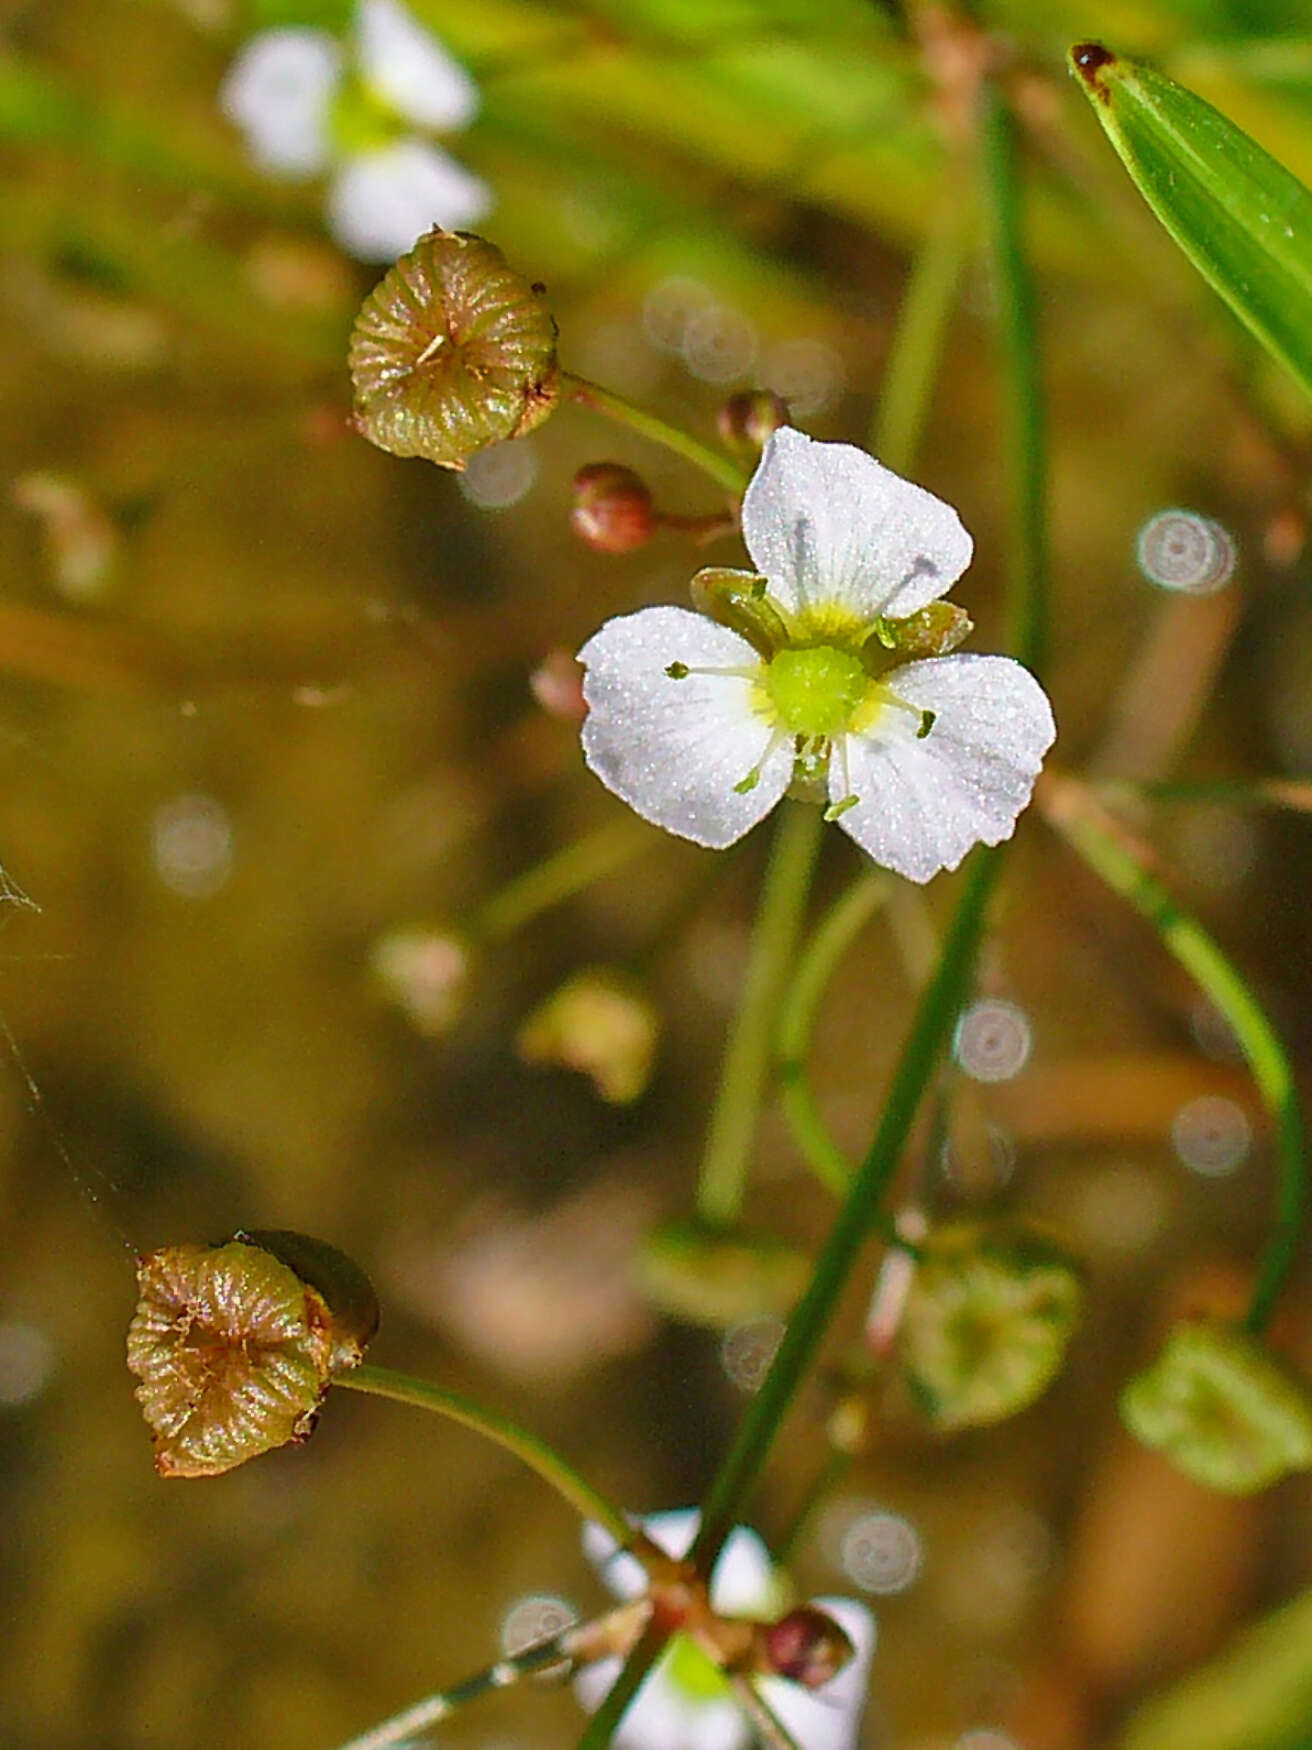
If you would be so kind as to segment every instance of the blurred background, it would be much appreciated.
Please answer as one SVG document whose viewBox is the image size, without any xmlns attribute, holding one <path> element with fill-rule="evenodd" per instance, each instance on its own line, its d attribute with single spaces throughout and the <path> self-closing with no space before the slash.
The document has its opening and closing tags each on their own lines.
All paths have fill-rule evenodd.
<svg viewBox="0 0 1312 1750">
<path fill-rule="evenodd" d="M 685 1216 L 762 865 L 762 834 L 722 858 L 635 827 L 581 766 L 566 656 L 610 613 L 685 596 L 698 565 L 742 562 L 734 537 L 702 550 L 670 529 L 623 558 L 586 550 L 568 528 L 572 473 L 599 458 L 635 465 L 673 514 L 722 509 L 704 477 L 574 406 L 456 475 L 379 454 L 349 430 L 345 350 L 353 313 L 381 270 L 353 260 L 324 223 L 334 166 L 293 181 L 258 163 L 220 100 L 234 56 L 261 29 L 353 30 L 345 0 L 8 0 L 0 9 L 0 450 L 0 1223 L 0 1741 L 7 1750 L 326 1750 L 417 1695 L 489 1662 L 516 1601 L 547 1593 L 588 1615 L 604 1602 L 566 1509 L 502 1454 L 415 1411 L 337 1393 L 314 1440 L 212 1482 L 158 1482 L 123 1360 L 134 1251 L 256 1227 L 297 1227 L 347 1249 L 374 1277 L 385 1312 L 373 1357 L 495 1404 L 558 1443 L 609 1496 L 640 1511 L 694 1502 L 714 1471 L 772 1338 L 768 1321 L 724 1333 L 668 1316 L 639 1291 L 633 1258 L 655 1223 Z M 1119 1742 L 1133 1711 L 1312 1581 L 1312 1485 L 1297 1479 L 1254 1502 L 1209 1496 L 1116 1432 L 1115 1392 L 1181 1307 L 1242 1305 L 1271 1202 L 1270 1140 L 1231 1036 L 1146 931 L 1026 816 L 957 1056 L 953 1131 L 910 1161 L 937 1212 L 1022 1210 L 1052 1223 L 1089 1268 L 1090 1312 L 1064 1376 L 1041 1405 L 1002 1427 L 943 1439 L 894 1421 L 806 1524 L 795 1558 L 801 1588 L 864 1595 L 881 1624 L 865 1742 L 915 1750 L 1041 1750 Z M 947 202 L 960 217 L 960 275 L 916 477 L 959 508 L 977 552 L 956 596 L 997 649 L 1007 503 L 993 306 L 963 93 L 977 36 L 960 17 L 862 0 L 411 0 L 410 12 L 471 73 L 481 104 L 447 149 L 491 191 L 481 230 L 549 294 L 566 364 L 711 439 L 726 394 L 768 386 L 815 436 L 868 442 L 908 265 Z M 1050 669 L 1062 765 L 1125 782 L 1197 780 L 1200 790 L 1125 803 L 1306 1060 L 1312 843 L 1297 782 L 1274 805 L 1258 781 L 1306 779 L 1312 766 L 1312 615 L 1305 548 L 1307 412 L 1154 226 L 1063 67 L 1068 45 L 1088 35 L 1157 60 L 1312 179 L 1312 34 L 1294 0 L 1145 0 L 1089 6 L 980 3 L 1018 113 L 1050 408 L 1055 601 Z M 864 1146 L 952 878 L 918 910 L 896 897 L 845 961 L 824 1009 L 813 1062 L 834 1133 Z M 525 1056 L 524 1022 L 570 975 L 615 968 L 659 1035 L 650 1074 L 624 1057 L 618 1084 Z M 833 1213 L 771 1108 L 762 1125 L 750 1220 L 811 1249 Z M 574 1742 L 582 1719 L 568 1693 L 533 1688 L 453 1720 L 443 1742 L 531 1750 Z M 834 1386 L 814 1381 L 776 1452 L 757 1522 L 783 1537 L 823 1464 Z M 1177 507 L 1210 521 L 1223 558 L 1181 589 L 1142 532 Z M 487 902 L 580 840 L 601 874 L 549 910 Z M 1312 1742 L 1312 1641 L 1279 1651 L 1292 1701 L 1235 1746 Z M 1299 1275 L 1276 1336 L 1312 1367 L 1312 1306 Z M 822 900 L 853 879 L 858 854 L 836 833 L 820 872 Z M 850 1342 L 878 1259 L 873 1250 L 842 1334 Z"/>
</svg>

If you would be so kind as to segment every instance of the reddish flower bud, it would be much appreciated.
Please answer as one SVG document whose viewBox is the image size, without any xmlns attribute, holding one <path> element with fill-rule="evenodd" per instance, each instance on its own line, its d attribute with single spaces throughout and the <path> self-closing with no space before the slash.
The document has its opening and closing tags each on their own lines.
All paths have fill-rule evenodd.
<svg viewBox="0 0 1312 1750">
<path fill-rule="evenodd" d="M 658 524 L 650 491 L 638 475 L 628 467 L 610 462 L 597 462 L 583 466 L 575 476 L 573 486 L 575 502 L 570 514 L 570 523 L 576 535 L 587 545 L 598 551 L 609 553 L 629 552 L 645 544 Z"/>
<path fill-rule="evenodd" d="M 790 1611 L 776 1623 L 765 1626 L 762 1632 L 762 1663 L 765 1669 L 809 1689 L 818 1689 L 832 1680 L 853 1656 L 854 1648 L 851 1639 L 833 1617 L 813 1606 L 803 1606 Z"/>
<path fill-rule="evenodd" d="M 739 452 L 758 455 L 773 432 L 791 422 L 787 402 L 772 391 L 759 389 L 735 393 L 721 406 L 717 421 L 720 434 L 726 445 Z"/>
</svg>

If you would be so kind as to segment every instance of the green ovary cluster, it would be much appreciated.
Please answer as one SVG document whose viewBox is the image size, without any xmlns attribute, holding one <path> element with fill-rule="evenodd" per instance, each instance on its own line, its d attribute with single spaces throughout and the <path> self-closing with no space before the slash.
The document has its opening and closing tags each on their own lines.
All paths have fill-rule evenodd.
<svg viewBox="0 0 1312 1750">
<path fill-rule="evenodd" d="M 335 157 L 348 158 L 383 149 L 391 145 L 407 131 L 406 125 L 387 102 L 357 77 L 347 76 L 342 82 L 333 99 L 329 119 L 329 133 Z"/>
<path fill-rule="evenodd" d="M 876 685 L 857 654 L 832 645 L 825 644 L 780 650 L 767 664 L 760 683 L 763 708 L 781 727 L 801 737 L 830 739 L 853 729 L 864 706 L 876 704 Z"/>
</svg>

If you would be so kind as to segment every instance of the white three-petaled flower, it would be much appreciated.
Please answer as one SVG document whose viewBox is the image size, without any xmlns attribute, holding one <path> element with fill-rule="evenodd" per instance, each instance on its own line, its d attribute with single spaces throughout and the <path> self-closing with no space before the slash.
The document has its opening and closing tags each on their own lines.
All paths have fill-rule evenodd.
<svg viewBox="0 0 1312 1750">
<path fill-rule="evenodd" d="M 747 1750 L 755 1735 L 726 1678 L 688 1638 L 676 1635 L 641 1689 L 613 1740 L 616 1750 Z M 778 1719 L 805 1750 L 853 1750 L 859 1731 L 876 1639 L 876 1620 L 865 1606 L 847 1597 L 812 1600 L 839 1624 L 852 1643 L 853 1656 L 831 1681 L 814 1691 L 780 1677 L 757 1678 L 756 1686 Z M 731 1532 L 711 1577 L 710 1601 L 717 1613 L 744 1617 L 773 1615 L 783 1602 L 780 1579 L 759 1536 L 741 1525 Z M 637 1559 L 621 1552 L 610 1534 L 595 1523 L 584 1528 L 584 1548 L 612 1591 L 623 1600 L 640 1596 L 647 1582 Z M 679 1559 L 690 1549 L 701 1518 L 697 1509 L 682 1509 L 643 1517 L 641 1527 L 667 1553 Z M 623 1662 L 615 1657 L 585 1667 L 574 1679 L 575 1694 L 589 1711 L 595 1711 L 617 1679 Z"/>
<path fill-rule="evenodd" d="M 755 636 L 677 606 L 652 607 L 608 621 L 580 650 L 589 715 L 581 732 L 586 762 L 602 781 L 647 820 L 700 844 L 720 848 L 739 839 L 795 785 L 828 797 L 830 815 L 877 862 L 921 883 L 958 864 L 975 843 L 995 844 L 1010 836 L 1056 733 L 1044 690 L 1022 665 L 1005 657 L 957 654 L 898 661 L 897 626 L 941 598 L 969 564 L 973 543 L 951 507 L 850 445 L 818 442 L 787 426 L 771 435 L 743 501 L 744 542 L 763 582 L 742 573 L 743 595 L 757 591 Z"/>
<path fill-rule="evenodd" d="M 436 224 L 454 230 L 476 223 L 493 205 L 490 188 L 424 136 L 465 127 L 478 110 L 478 91 L 467 73 L 397 0 L 360 0 L 350 53 L 334 36 L 314 28 L 287 27 L 260 32 L 244 46 L 226 75 L 219 98 L 224 113 L 243 130 L 252 156 L 262 167 L 292 178 L 332 172 L 327 209 L 330 230 L 345 249 L 364 261 L 391 261 Z"/>
</svg>

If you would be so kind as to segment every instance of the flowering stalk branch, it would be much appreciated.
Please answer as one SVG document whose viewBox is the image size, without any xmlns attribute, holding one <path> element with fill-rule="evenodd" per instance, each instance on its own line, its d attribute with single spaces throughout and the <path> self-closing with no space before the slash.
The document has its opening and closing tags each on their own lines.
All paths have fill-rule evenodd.
<svg viewBox="0 0 1312 1750">
<path fill-rule="evenodd" d="M 336 1375 L 334 1384 L 432 1411 L 477 1432 L 524 1462 L 584 1519 L 598 1522 L 625 1548 L 632 1542 L 633 1528 L 624 1515 L 601 1496 L 543 1441 L 515 1423 L 463 1397 L 426 1381 L 366 1363 Z"/>
<path fill-rule="evenodd" d="M 636 406 L 622 397 L 570 372 L 562 372 L 560 377 L 561 395 L 597 412 L 643 437 L 680 455 L 737 500 L 747 485 L 747 475 L 737 463 L 662 418 Z"/>
<path fill-rule="evenodd" d="M 884 903 L 892 883 L 883 870 L 867 869 L 850 885 L 809 939 L 781 1005 L 777 1039 L 777 1070 L 782 1108 L 794 1140 L 818 1178 L 836 1197 L 845 1195 L 851 1183 L 853 1164 L 833 1138 L 819 1110 L 807 1073 L 807 1058 L 818 1006 L 832 977 L 855 938 Z"/>
<path fill-rule="evenodd" d="M 1048 546 L 1046 496 L 1047 451 L 1046 426 L 1035 292 L 1023 244 L 1014 124 L 1004 99 L 995 87 L 986 85 L 982 92 L 979 143 L 983 209 L 989 229 L 998 304 L 999 339 L 1006 403 L 1006 438 L 1012 495 L 1009 567 L 1009 650 L 1030 668 L 1042 668 L 1047 639 Z"/>
<path fill-rule="evenodd" d="M 732 1024 L 701 1163 L 697 1200 L 698 1213 L 708 1222 L 728 1225 L 739 1215 L 749 1159 L 768 1072 L 780 1000 L 799 937 L 824 820 L 821 808 L 807 804 L 787 803 L 778 822 L 756 920 L 740 1003 Z"/>
<path fill-rule="evenodd" d="M 577 1750 L 605 1750 L 633 1700 L 664 1649 L 669 1637 L 669 1630 L 654 1618 L 625 1663 L 619 1676 L 590 1720 L 578 1743 Z"/>
<path fill-rule="evenodd" d="M 708 1573 L 738 1515 L 740 1503 L 760 1471 L 773 1440 L 825 1334 L 859 1250 L 872 1231 L 884 1193 L 897 1166 L 923 1096 L 938 1065 L 966 992 L 1000 860 L 996 847 L 974 852 L 965 887 L 949 929 L 939 965 L 921 1000 L 869 1151 L 858 1167 L 849 1192 L 817 1262 L 811 1282 L 791 1319 L 770 1369 L 713 1484 L 691 1556 L 700 1573 Z"/>
<path fill-rule="evenodd" d="M 646 824 L 626 814 L 585 835 L 508 883 L 475 910 L 468 932 L 478 940 L 499 940 L 508 936 L 544 912 L 625 866 L 651 844 L 653 834 Z"/>
<path fill-rule="evenodd" d="M 1114 891 L 1129 901 L 1154 928 L 1166 948 L 1193 978 L 1225 1020 L 1238 1041 L 1274 1126 L 1279 1166 L 1275 1223 L 1262 1260 L 1245 1322 L 1250 1334 L 1264 1332 L 1293 1261 L 1305 1218 L 1308 1194 L 1305 1126 L 1291 1065 L 1274 1027 L 1243 978 L 1199 923 L 1180 907 L 1151 868 L 1151 853 L 1104 809 L 1087 786 L 1071 776 L 1050 774 L 1040 781 L 1035 798 L 1046 820 Z"/>
</svg>

